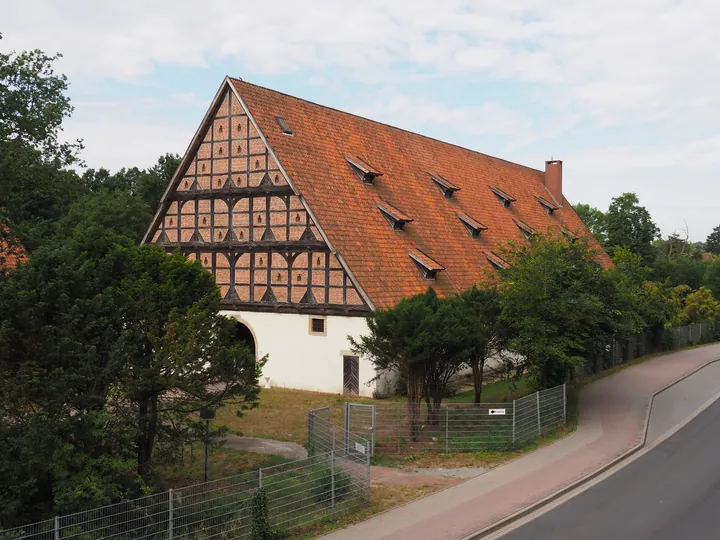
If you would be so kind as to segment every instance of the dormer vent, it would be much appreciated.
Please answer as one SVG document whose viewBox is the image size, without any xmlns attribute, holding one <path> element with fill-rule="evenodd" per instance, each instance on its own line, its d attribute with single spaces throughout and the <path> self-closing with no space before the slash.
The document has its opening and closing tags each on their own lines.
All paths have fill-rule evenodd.
<svg viewBox="0 0 720 540">
<path fill-rule="evenodd" d="M 367 163 L 366 161 L 359 157 L 352 158 L 346 155 L 344 157 L 358 177 L 366 184 L 373 184 L 375 178 L 382 176 L 383 173 L 378 170 Z"/>
<path fill-rule="evenodd" d="M 438 174 L 430 174 L 431 178 L 441 191 L 446 198 L 451 198 L 455 192 L 460 190 L 460 188 L 445 178 Z"/>
<path fill-rule="evenodd" d="M 490 186 L 491 191 L 493 192 L 500 201 L 502 205 L 506 208 L 510 207 L 511 204 L 517 200 L 499 188 Z"/>
<path fill-rule="evenodd" d="M 492 252 L 490 251 L 483 251 L 486 258 L 493 267 L 494 269 L 499 270 L 505 270 L 508 266 L 506 262 Z"/>
<path fill-rule="evenodd" d="M 559 208 L 554 204 L 541 197 L 536 197 L 536 199 L 546 212 L 548 215 L 552 216 L 554 212 Z"/>
<path fill-rule="evenodd" d="M 482 231 L 487 230 L 488 227 L 475 220 L 463 212 L 458 212 L 457 216 L 465 227 L 472 237 L 478 237 Z"/>
<path fill-rule="evenodd" d="M 516 225 L 521 231 L 525 237 L 528 241 L 529 239 L 536 234 L 536 231 L 531 227 L 525 223 L 519 220 L 515 219 L 513 220 Z"/>
<path fill-rule="evenodd" d="M 280 127 L 281 127 L 282 131 L 283 134 L 292 136 L 293 132 L 285 118 L 279 116 L 275 116 L 276 120 Z"/>
<path fill-rule="evenodd" d="M 425 279 L 430 280 L 434 280 L 437 273 L 446 269 L 417 248 L 413 248 L 406 251 L 418 268 Z"/>
<path fill-rule="evenodd" d="M 574 243 L 578 238 L 579 237 L 567 229 L 563 227 L 560 227 L 560 232 L 572 243 Z"/>
<path fill-rule="evenodd" d="M 413 221 L 413 219 L 388 203 L 379 200 L 376 204 L 382 214 L 395 231 L 403 230 L 405 224 Z"/>
</svg>

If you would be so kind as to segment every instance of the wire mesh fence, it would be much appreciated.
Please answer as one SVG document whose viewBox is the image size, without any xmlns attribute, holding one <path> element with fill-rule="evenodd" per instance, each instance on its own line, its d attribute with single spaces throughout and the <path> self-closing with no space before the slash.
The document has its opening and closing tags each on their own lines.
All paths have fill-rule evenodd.
<svg viewBox="0 0 720 540">
<path fill-rule="evenodd" d="M 263 488 L 267 494 L 269 523 L 273 528 L 286 532 L 296 530 L 369 504 L 370 484 L 369 446 L 367 441 L 332 426 L 329 417 L 316 420 L 315 431 L 323 434 L 314 453 L 308 458 L 192 486 L 177 489 L 11 529 L 0 531 L 0 540 L 109 540 L 244 539 L 250 536 L 251 519 L 250 502 L 258 488 Z"/>
<path fill-rule="evenodd" d="M 603 371 L 623 364 L 643 356 L 660 352 L 669 351 L 703 343 L 709 343 L 720 339 L 720 322 L 710 321 L 662 329 L 654 331 L 650 330 L 622 339 L 614 338 L 598 356 L 587 358 L 583 364 L 574 368 L 574 376 L 579 377 Z"/>
<path fill-rule="evenodd" d="M 562 385 L 508 403 L 450 403 L 435 407 L 424 403 L 392 402 L 371 405 L 346 403 L 346 433 L 362 433 L 368 440 L 374 454 L 399 454 L 429 452 L 440 452 L 444 453 L 512 448 L 526 443 L 549 432 L 566 421 L 566 388 Z M 322 434 L 316 433 L 315 437 L 320 438 Z"/>
</svg>

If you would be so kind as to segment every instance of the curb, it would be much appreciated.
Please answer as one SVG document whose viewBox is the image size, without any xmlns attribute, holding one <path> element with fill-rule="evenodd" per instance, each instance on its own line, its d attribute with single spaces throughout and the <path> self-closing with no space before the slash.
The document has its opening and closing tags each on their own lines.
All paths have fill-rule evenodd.
<svg viewBox="0 0 720 540">
<path fill-rule="evenodd" d="M 483 529 L 464 537 L 459 540 L 478 540 L 502 529 L 516 521 L 534 512 L 603 474 L 642 449 L 646 445 L 649 422 L 655 397 L 665 391 L 712 364 L 720 362 L 720 358 L 707 362 L 678 379 L 653 393 L 649 400 L 642 435 L 642 440 L 627 451 L 594 471 L 536 502 L 506 517 Z"/>
</svg>

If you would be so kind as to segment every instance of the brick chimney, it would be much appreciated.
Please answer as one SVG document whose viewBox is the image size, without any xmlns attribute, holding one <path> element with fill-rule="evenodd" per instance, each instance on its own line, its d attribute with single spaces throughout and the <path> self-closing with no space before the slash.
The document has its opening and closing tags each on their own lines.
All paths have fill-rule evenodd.
<svg viewBox="0 0 720 540">
<path fill-rule="evenodd" d="M 559 206 L 563 206 L 562 182 L 562 160 L 552 160 L 546 161 L 545 178 L 545 185 L 547 189 L 553 197 L 558 205 Z"/>
</svg>

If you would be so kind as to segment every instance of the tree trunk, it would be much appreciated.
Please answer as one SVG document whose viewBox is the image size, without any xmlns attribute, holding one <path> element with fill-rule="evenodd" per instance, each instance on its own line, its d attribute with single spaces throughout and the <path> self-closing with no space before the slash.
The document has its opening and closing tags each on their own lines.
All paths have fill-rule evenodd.
<svg viewBox="0 0 720 540">
<path fill-rule="evenodd" d="M 155 439 L 157 434 L 158 415 L 157 402 L 157 396 L 144 396 L 138 401 L 139 423 L 139 432 L 137 440 L 137 451 L 138 473 L 142 476 L 146 475 L 149 471 Z"/>
<path fill-rule="evenodd" d="M 474 393 L 474 403 L 478 405 L 481 401 L 482 388 L 484 376 L 485 357 L 480 357 L 473 360 L 471 364 L 472 373 L 473 377 Z"/>
<path fill-rule="evenodd" d="M 412 367 L 408 369 L 407 378 L 408 417 L 410 432 L 410 439 L 414 442 L 418 440 L 418 428 L 420 412 L 420 405 L 421 397 L 420 386 L 421 378 L 417 372 Z"/>
</svg>

